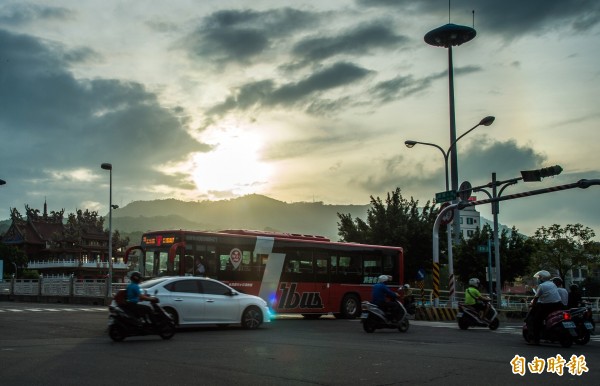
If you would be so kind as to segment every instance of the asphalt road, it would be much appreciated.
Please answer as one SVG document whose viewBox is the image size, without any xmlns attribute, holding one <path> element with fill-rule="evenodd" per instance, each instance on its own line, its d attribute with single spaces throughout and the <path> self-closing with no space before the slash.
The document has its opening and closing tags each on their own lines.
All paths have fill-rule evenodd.
<svg viewBox="0 0 600 386">
<path fill-rule="evenodd" d="M 495 332 L 484 329 L 459 330 L 455 323 L 412 321 L 408 332 L 403 333 L 393 330 L 379 330 L 371 334 L 364 333 L 358 320 L 337 320 L 329 317 L 316 320 L 305 320 L 294 317 L 281 317 L 255 331 L 247 331 L 235 326 L 227 328 L 206 327 L 179 331 L 172 340 L 164 341 L 157 336 L 129 338 L 119 343 L 112 342 L 106 333 L 107 308 L 73 305 L 0 302 L 0 384 L 4 386 L 21 385 L 95 385 L 129 384 L 146 385 L 472 385 L 565 385 L 600 385 L 600 342 L 596 336 L 587 346 L 576 346 L 566 349 L 556 344 L 527 346 L 521 337 L 518 323 L 504 324 Z M 523 375 L 512 373 L 519 368 L 510 364 L 515 357 L 527 366 L 537 359 L 556 361 L 558 355 L 576 365 L 573 376 L 565 365 L 562 376 L 544 369 L 538 374 L 527 369 Z"/>
</svg>

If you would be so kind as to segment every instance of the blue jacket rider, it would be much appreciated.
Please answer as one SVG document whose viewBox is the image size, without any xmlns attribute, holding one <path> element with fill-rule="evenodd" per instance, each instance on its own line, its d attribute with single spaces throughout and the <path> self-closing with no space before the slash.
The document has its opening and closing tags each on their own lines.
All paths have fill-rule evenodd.
<svg viewBox="0 0 600 386">
<path fill-rule="evenodd" d="M 400 297 L 399 293 L 394 292 L 387 287 L 385 283 L 391 279 L 391 277 L 387 275 L 380 275 L 378 279 L 378 283 L 373 286 L 372 293 L 372 303 L 376 304 L 380 308 L 385 312 L 389 312 L 395 317 L 399 308 L 397 302 L 393 301 L 388 301 L 387 297 L 388 298 L 395 299 Z"/>
</svg>

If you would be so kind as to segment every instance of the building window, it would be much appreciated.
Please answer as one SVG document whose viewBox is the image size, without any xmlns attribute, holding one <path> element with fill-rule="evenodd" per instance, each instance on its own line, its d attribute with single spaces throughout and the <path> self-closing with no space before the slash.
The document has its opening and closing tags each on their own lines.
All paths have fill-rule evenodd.
<svg viewBox="0 0 600 386">
<path fill-rule="evenodd" d="M 472 237 L 474 235 L 474 231 L 472 230 L 467 230 L 467 235 L 468 237 Z"/>
<path fill-rule="evenodd" d="M 470 225 L 474 224 L 474 219 L 470 217 L 469 217 L 465 220 L 467 220 L 467 224 Z"/>
</svg>

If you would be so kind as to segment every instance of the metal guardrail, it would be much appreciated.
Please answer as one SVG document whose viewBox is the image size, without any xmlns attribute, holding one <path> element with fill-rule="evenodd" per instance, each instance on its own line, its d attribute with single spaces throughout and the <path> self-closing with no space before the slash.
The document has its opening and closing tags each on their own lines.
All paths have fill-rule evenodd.
<svg viewBox="0 0 600 386">
<path fill-rule="evenodd" d="M 0 282 L 0 295 L 19 296 L 74 297 L 104 298 L 108 292 L 106 279 L 78 279 L 71 277 L 64 277 L 54 278 L 43 277 L 39 279 L 13 279 L 9 281 Z M 526 312 L 533 296 L 507 293 L 502 295 L 502 304 L 499 310 L 509 312 Z M 412 293 L 418 307 L 434 307 L 433 289 L 414 289 Z M 439 308 L 457 308 L 456 304 L 450 304 L 449 291 L 440 291 Z M 587 297 L 586 300 L 591 303 L 594 314 L 598 314 L 600 310 L 600 297 Z M 127 283 L 112 283 L 111 294 L 115 293 L 120 289 L 126 288 Z M 464 299 L 464 292 L 455 292 L 455 303 Z"/>
</svg>

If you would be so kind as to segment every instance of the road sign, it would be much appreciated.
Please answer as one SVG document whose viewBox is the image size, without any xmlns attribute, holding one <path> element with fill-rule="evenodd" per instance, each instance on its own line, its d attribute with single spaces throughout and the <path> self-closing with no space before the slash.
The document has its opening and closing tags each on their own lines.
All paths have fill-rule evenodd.
<svg viewBox="0 0 600 386">
<path fill-rule="evenodd" d="M 457 196 L 457 192 L 454 190 L 450 190 L 444 192 L 436 193 L 435 199 L 437 204 L 438 203 L 453 201 Z"/>
<path fill-rule="evenodd" d="M 417 279 L 420 281 L 424 280 L 425 276 L 425 270 L 422 268 L 420 268 L 417 273 Z"/>
<path fill-rule="evenodd" d="M 471 182 L 465 181 L 463 182 L 462 182 L 459 188 L 459 192 L 458 193 L 461 200 L 462 201 L 468 201 L 472 193 L 472 187 L 470 183 Z"/>
<path fill-rule="evenodd" d="M 477 252 L 480 253 L 484 253 L 488 252 L 488 246 L 486 245 L 478 245 L 477 248 Z"/>
</svg>

